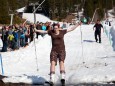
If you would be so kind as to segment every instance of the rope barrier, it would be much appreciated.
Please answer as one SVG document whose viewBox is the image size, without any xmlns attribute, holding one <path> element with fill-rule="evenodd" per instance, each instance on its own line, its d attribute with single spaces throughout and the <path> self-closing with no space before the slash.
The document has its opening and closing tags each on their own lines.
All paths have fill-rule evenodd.
<svg viewBox="0 0 115 86">
<path fill-rule="evenodd" d="M 33 15 L 34 13 L 34 25 L 36 22 L 36 14 L 35 14 L 37 10 L 45 1 L 46 0 L 42 1 L 42 2 L 35 10 L 35 4 L 34 6 L 34 10 Z M 36 49 L 35 38 L 34 39 L 35 52 L 36 59 L 37 71 L 39 71 L 38 66 L 38 62 L 37 55 L 36 51 L 37 53 Z"/>
<path fill-rule="evenodd" d="M 34 37 L 34 41 L 35 53 L 36 63 L 37 67 L 37 71 L 39 71 L 38 64 L 37 53 L 36 44 L 35 43 L 35 39 Z"/>
<path fill-rule="evenodd" d="M 81 36 L 81 40 L 82 52 L 83 64 L 85 63 L 84 60 L 83 49 L 83 36 L 81 26 L 80 24 L 80 30 Z"/>
</svg>

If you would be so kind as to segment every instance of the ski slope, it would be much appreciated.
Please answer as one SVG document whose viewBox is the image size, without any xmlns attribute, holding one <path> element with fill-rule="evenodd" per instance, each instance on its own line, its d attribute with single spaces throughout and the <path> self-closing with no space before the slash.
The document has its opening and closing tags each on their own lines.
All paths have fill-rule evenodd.
<svg viewBox="0 0 115 86">
<path fill-rule="evenodd" d="M 52 22 L 52 20 L 51 20 L 47 17 L 41 14 L 35 14 L 36 16 L 36 23 L 38 21 L 44 23 L 48 22 Z M 23 13 L 22 18 L 28 20 L 26 21 L 31 21 L 29 22 L 34 23 L 34 14 L 32 13 Z"/>
<path fill-rule="evenodd" d="M 69 84 L 88 83 L 104 83 L 108 82 L 115 81 L 115 69 L 114 71 L 115 63 L 115 53 L 105 33 L 102 32 L 102 43 L 96 43 L 94 37 L 93 25 L 82 25 L 73 31 L 66 34 L 64 38 L 65 39 L 66 53 L 65 67 L 66 69 L 66 83 Z M 4 73 L 5 76 L 9 76 L 8 77 L 3 79 L 4 82 L 20 83 L 20 82 L 24 83 L 37 84 L 42 84 L 46 82 L 44 81 L 49 81 L 49 75 L 48 75 L 50 71 L 50 58 L 51 44 L 51 40 L 50 36 L 46 35 L 42 38 L 40 35 L 38 41 L 36 38 L 35 42 L 32 42 L 29 46 L 25 48 L 21 48 L 20 50 L 2 53 L 1 53 L 3 61 Z M 56 67 L 56 72 L 55 83 L 60 83 L 59 74 L 59 63 Z M 35 48 L 36 46 L 36 50 L 35 52 Z"/>
</svg>

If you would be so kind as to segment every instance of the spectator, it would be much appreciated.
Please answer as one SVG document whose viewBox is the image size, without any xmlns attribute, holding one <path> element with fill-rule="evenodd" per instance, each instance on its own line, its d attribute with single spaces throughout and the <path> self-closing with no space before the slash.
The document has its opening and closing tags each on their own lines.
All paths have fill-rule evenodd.
<svg viewBox="0 0 115 86">
<path fill-rule="evenodd" d="M 1 38 L 2 34 L 0 34 L 0 52 L 2 50 L 3 46 L 3 42 Z"/>
<path fill-rule="evenodd" d="M 30 42 L 32 42 L 34 37 L 34 28 L 32 24 L 29 26 L 30 36 Z"/>
<path fill-rule="evenodd" d="M 7 37 L 8 39 L 8 27 L 3 26 L 2 29 L 2 37 L 3 45 L 2 52 L 7 52 L 8 42 Z"/>
<path fill-rule="evenodd" d="M 38 30 L 42 30 L 42 23 L 37 23 L 36 28 Z M 36 32 L 36 37 L 38 40 L 38 36 L 42 34 L 38 32 Z"/>
</svg>

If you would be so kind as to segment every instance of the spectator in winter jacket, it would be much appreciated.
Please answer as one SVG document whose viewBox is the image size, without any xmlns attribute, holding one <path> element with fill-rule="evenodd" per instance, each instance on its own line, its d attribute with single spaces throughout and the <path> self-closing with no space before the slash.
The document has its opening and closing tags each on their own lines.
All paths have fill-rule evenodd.
<svg viewBox="0 0 115 86">
<path fill-rule="evenodd" d="M 0 34 L 0 52 L 2 50 L 3 46 L 3 42 L 1 38 L 2 34 Z"/>
</svg>

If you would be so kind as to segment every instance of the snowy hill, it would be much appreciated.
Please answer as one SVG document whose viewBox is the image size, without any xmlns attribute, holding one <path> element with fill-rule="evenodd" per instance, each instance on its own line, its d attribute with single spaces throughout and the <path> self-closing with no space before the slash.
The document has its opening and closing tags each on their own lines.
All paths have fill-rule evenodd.
<svg viewBox="0 0 115 86">
<path fill-rule="evenodd" d="M 41 22 L 46 23 L 47 21 L 50 22 L 52 21 L 47 17 L 41 14 L 36 14 L 36 21 L 37 21 Z M 23 13 L 23 14 L 22 18 L 26 19 L 31 22 L 34 23 L 34 14 L 32 13 Z"/>
<path fill-rule="evenodd" d="M 102 43 L 100 44 L 95 42 L 94 37 L 93 25 L 81 25 L 75 30 L 65 35 L 65 39 L 66 53 L 67 53 L 65 62 L 66 72 L 66 78 L 67 84 L 89 83 L 103 83 L 115 81 L 115 70 L 113 70 L 115 66 L 115 61 L 114 63 L 115 57 L 115 53 L 113 50 L 113 48 L 110 43 L 108 37 L 107 39 L 106 33 L 102 33 Z M 49 81 L 49 75 L 50 60 L 49 62 L 50 57 L 51 43 L 51 38 L 47 35 L 46 34 L 44 38 L 40 37 L 39 36 L 39 40 L 35 39 L 35 45 L 33 41 L 27 48 L 26 46 L 26 48 L 11 52 L 2 53 L 3 63 L 4 71 L 4 75 L 8 76 L 8 78 L 4 78 L 3 81 L 6 82 L 10 82 L 17 83 L 21 82 L 26 83 L 36 83 L 38 84 L 46 82 L 44 81 Z M 59 80 L 59 65 L 57 65 L 56 68 L 56 83 L 60 83 Z M 36 48 L 36 53 L 35 50 L 35 46 Z M 82 30 L 82 35 L 81 33 Z M 37 53 L 37 57 L 36 55 Z"/>
</svg>

